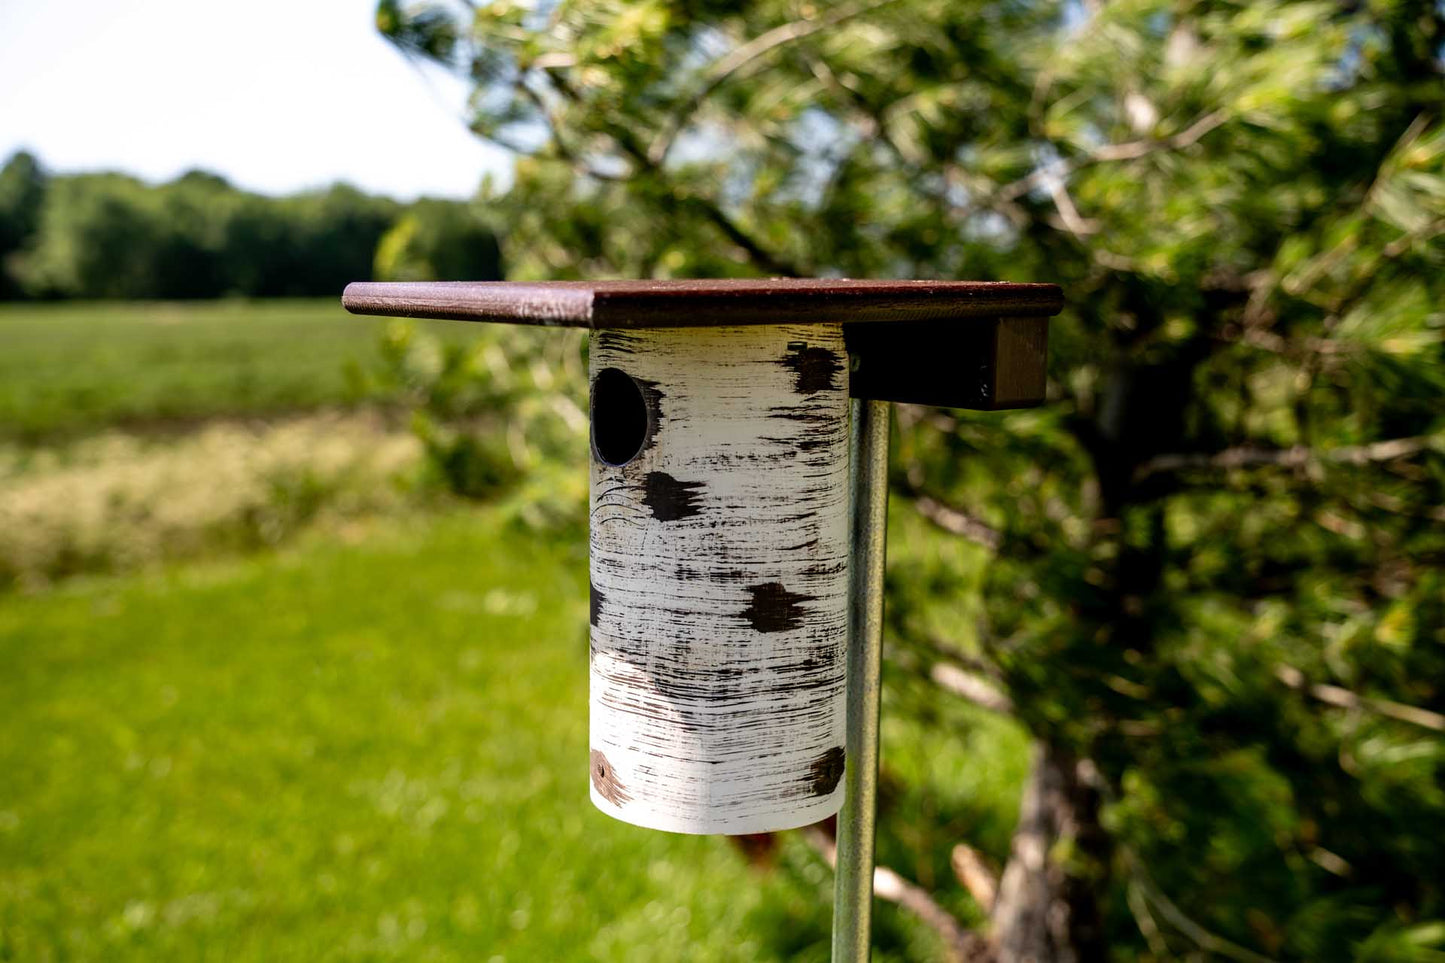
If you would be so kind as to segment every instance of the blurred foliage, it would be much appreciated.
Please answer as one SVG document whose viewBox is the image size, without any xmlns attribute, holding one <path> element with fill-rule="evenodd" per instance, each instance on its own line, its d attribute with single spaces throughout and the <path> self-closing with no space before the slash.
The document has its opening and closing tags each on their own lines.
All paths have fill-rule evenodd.
<svg viewBox="0 0 1445 963">
<path fill-rule="evenodd" d="M 12 276 L 12 268 L 9 262 L 35 232 L 45 191 L 47 178 L 37 159 L 27 152 L 21 151 L 14 154 L 0 170 L 0 298 L 13 297 L 19 293 L 19 288 Z"/>
<path fill-rule="evenodd" d="M 509 226 L 503 246 L 512 277 L 799 275 L 1041 280 L 1062 283 L 1069 303 L 1052 330 L 1050 403 L 1041 410 L 992 415 L 901 409 L 895 491 L 934 526 L 979 544 L 904 560 L 889 581 L 894 710 L 928 715 L 945 695 L 925 682 L 937 664 L 962 664 L 1000 688 L 1069 792 L 1064 827 L 1051 851 L 1064 926 L 1053 958 L 1441 959 L 1445 940 L 1445 746 L 1438 725 L 1445 702 L 1445 347 L 1444 10 L 1438 2 L 967 2 L 892 0 L 825 6 L 797 0 L 498 3 L 379 7 L 378 26 L 409 55 L 433 57 L 475 81 L 472 129 L 519 153 L 515 185 L 486 199 Z M 884 821 L 886 850 L 909 830 Z"/>
<path fill-rule="evenodd" d="M 420 331 L 413 322 L 397 320 L 389 325 L 381 341 L 379 362 L 369 374 L 369 385 L 406 401 L 413 407 L 413 426 L 436 478 L 454 493 L 469 498 L 490 498 L 536 472 L 580 475 L 588 423 L 585 408 L 586 373 L 581 332 L 488 326 L 463 342 Z M 585 527 L 584 499 L 577 501 L 575 487 L 567 484 L 555 500 L 534 508 L 572 527 Z"/>
<path fill-rule="evenodd" d="M 189 558 L 272 548 L 319 524 L 417 509 L 428 503 L 428 488 L 414 483 L 422 458 L 415 437 L 371 414 L 321 413 L 269 425 L 219 420 L 178 439 L 157 439 L 112 432 L 34 452 L 0 446 L 0 595 L 14 589 L 33 591 L 73 576 L 124 572 Z"/>
<path fill-rule="evenodd" d="M 416 281 L 497 279 L 503 274 L 498 237 L 472 207 L 451 202 L 423 199 L 412 205 L 381 238 L 376 248 L 373 276 L 379 280 Z"/>
<path fill-rule="evenodd" d="M 492 279 L 501 275 L 497 241 L 476 210 L 467 203 L 424 198 L 408 205 L 369 195 L 345 184 L 274 199 L 240 190 L 213 174 L 194 170 L 156 187 L 122 174 L 47 175 L 32 156 L 21 151 L 0 170 L 0 297 L 69 298 L 203 298 L 229 295 L 255 297 L 335 296 L 348 282 L 372 277 L 373 265 L 387 277 Z"/>
</svg>

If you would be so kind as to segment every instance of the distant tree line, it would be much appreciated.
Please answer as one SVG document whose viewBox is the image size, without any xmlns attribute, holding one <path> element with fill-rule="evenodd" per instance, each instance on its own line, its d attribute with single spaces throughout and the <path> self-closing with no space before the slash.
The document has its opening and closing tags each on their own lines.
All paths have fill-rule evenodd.
<svg viewBox="0 0 1445 963">
<path fill-rule="evenodd" d="M 336 295 L 348 281 L 371 278 L 406 280 L 499 278 L 501 273 L 500 245 L 483 212 L 470 203 L 426 198 L 406 204 L 343 184 L 283 197 L 269 197 L 240 190 L 215 174 L 195 170 L 157 186 L 120 173 L 50 174 L 31 153 L 14 153 L 0 170 L 0 298 L 175 298 L 309 296 Z"/>
</svg>

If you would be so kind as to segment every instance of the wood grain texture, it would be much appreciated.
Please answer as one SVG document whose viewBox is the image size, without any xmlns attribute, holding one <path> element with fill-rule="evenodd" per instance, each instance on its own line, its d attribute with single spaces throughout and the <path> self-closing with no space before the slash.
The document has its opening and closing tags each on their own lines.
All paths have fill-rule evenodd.
<svg viewBox="0 0 1445 963">
<path fill-rule="evenodd" d="M 1047 345 L 1049 320 L 1045 317 L 1002 318 L 995 329 L 994 348 L 994 389 L 991 408 L 996 409 L 1026 407 L 1042 404 L 1046 396 L 1047 384 Z"/>
<path fill-rule="evenodd" d="M 845 322 L 914 321 L 965 322 L 979 317 L 1053 315 L 1063 307 L 1058 285 L 957 281 L 812 279 L 733 279 L 563 282 L 354 282 L 345 289 L 343 305 L 356 314 L 586 327 L 595 329 L 774 324 L 833 324 Z"/>
<path fill-rule="evenodd" d="M 802 826 L 836 813 L 842 801 L 847 583 L 847 359 L 840 326 L 781 325 L 601 332 L 590 350 L 591 378 L 614 368 L 636 380 L 648 404 L 648 425 L 637 429 L 643 448 L 630 462 L 616 466 L 592 457 L 590 492 L 591 654 L 591 800 L 602 810 L 629 823 L 676 832 L 747 834 Z M 608 411 L 594 405 L 594 434 L 604 429 Z"/>
</svg>

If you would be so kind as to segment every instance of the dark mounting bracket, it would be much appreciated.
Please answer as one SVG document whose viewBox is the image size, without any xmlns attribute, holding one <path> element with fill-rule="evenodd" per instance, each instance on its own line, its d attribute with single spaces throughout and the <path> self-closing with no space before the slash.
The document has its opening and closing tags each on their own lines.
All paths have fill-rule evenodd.
<svg viewBox="0 0 1445 963">
<path fill-rule="evenodd" d="M 1037 406 L 1045 401 L 1048 316 L 1028 316 L 973 320 L 946 327 L 935 322 L 901 321 L 844 324 L 844 332 L 850 358 L 850 395 L 855 398 L 979 410 L 994 410 Z"/>
</svg>

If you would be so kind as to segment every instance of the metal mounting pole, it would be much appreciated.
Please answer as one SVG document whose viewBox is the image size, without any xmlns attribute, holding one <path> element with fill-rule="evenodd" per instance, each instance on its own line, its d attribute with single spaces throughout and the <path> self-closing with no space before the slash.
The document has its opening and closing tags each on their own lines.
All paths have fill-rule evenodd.
<svg viewBox="0 0 1445 963">
<path fill-rule="evenodd" d="M 849 617 L 848 624 L 845 801 L 838 818 L 832 956 L 833 963 L 858 963 L 869 960 L 873 885 L 879 738 L 881 654 L 888 488 L 889 401 L 853 400 L 851 410 L 850 447 L 850 492 L 851 504 Z"/>
</svg>

